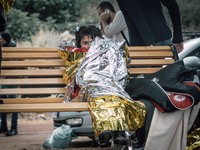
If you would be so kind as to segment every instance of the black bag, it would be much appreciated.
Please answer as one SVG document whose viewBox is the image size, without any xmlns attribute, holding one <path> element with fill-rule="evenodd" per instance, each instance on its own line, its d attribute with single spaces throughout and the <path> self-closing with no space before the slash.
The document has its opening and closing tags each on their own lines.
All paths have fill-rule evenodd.
<svg viewBox="0 0 200 150">
<path fill-rule="evenodd" d="M 164 68 L 153 74 L 145 76 L 145 78 L 133 78 L 130 80 L 128 85 L 126 89 L 127 93 L 131 96 L 132 99 L 145 99 L 149 100 L 162 112 L 170 112 L 178 110 L 182 110 L 190 108 L 191 106 L 200 102 L 200 86 L 192 82 L 195 70 L 191 69 L 189 69 L 184 66 L 182 61 L 179 61 Z"/>
</svg>

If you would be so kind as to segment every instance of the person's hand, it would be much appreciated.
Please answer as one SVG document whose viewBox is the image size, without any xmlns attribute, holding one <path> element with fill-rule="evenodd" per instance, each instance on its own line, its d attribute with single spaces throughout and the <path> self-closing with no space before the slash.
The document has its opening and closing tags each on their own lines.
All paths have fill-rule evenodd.
<svg viewBox="0 0 200 150">
<path fill-rule="evenodd" d="M 100 18 L 100 22 L 102 22 L 104 24 L 108 24 L 108 21 L 110 17 L 110 11 L 108 10 L 106 11 L 99 16 Z"/>
<path fill-rule="evenodd" d="M 178 53 L 180 53 L 184 48 L 183 43 L 174 43 L 175 46 Z"/>
</svg>

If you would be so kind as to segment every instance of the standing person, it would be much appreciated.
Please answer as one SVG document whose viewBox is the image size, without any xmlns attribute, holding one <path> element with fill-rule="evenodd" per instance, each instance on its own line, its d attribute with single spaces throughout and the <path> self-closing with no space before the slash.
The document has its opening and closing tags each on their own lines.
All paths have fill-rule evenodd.
<svg viewBox="0 0 200 150">
<path fill-rule="evenodd" d="M 179 7 L 176 0 L 155 0 L 151 1 L 147 0 L 117 0 L 119 5 L 120 9 L 124 15 L 129 30 L 130 42 L 130 46 L 139 46 L 162 45 L 168 45 L 172 43 L 175 45 L 177 52 L 181 52 L 183 49 L 183 42 L 181 22 L 180 15 Z M 157 110 L 152 104 L 147 101 L 143 100 L 148 109 L 147 116 L 147 125 L 139 130 L 137 136 L 140 144 L 145 146 L 145 150 L 170 150 L 168 149 L 177 150 L 186 150 L 187 132 L 190 109 L 183 111 L 176 111 L 172 113 L 162 113 Z M 168 26 L 163 13 L 162 5 L 168 9 L 172 23 L 173 27 L 173 33 Z M 148 136 L 145 134 L 148 133 Z"/>
<path fill-rule="evenodd" d="M 7 26 L 6 17 L 5 18 L 6 13 L 10 10 L 15 0 L 11 0 L 3 1 L 1 0 L 0 3 L 0 32 L 4 32 L 6 30 Z M 0 70 L 1 68 L 2 55 L 2 51 L 0 46 Z"/>
<path fill-rule="evenodd" d="M 102 34 L 109 38 L 113 38 L 111 39 L 118 41 L 116 42 L 121 42 L 124 38 L 127 42 L 127 44 L 129 43 L 129 39 L 128 30 L 124 17 L 121 11 L 116 12 L 113 5 L 108 1 L 102 1 L 97 7 L 97 9 L 99 17 L 100 23 L 100 27 Z"/>
<path fill-rule="evenodd" d="M 17 135 L 18 133 L 17 127 L 18 117 L 18 113 L 16 112 L 14 113 L 12 113 L 11 123 L 11 127 L 9 131 L 7 125 L 7 113 L 2 113 L 0 114 L 1 116 L 1 124 L 0 133 L 5 133 L 6 136 L 10 136 Z M 9 33 L 5 32 L 1 34 L 0 43 L 2 48 L 3 47 L 15 47 L 16 45 L 17 44 L 13 41 L 11 41 L 11 35 Z M 8 95 L 4 95 L 0 97 L 3 98 L 13 98 L 17 97 L 15 95 L 11 95 L 7 96 Z M 3 86 L 0 88 L 6 88 L 9 86 Z M 13 85 L 12 87 L 14 87 Z"/>
<path fill-rule="evenodd" d="M 177 52 L 181 52 L 183 49 L 183 41 L 181 23 L 179 8 L 177 3 L 176 0 L 155 0 L 151 1 L 145 0 L 117 0 L 118 3 L 121 10 L 124 15 L 129 31 L 130 41 L 130 45 L 132 46 L 159 45 L 167 45 L 172 43 L 176 45 Z M 162 5 L 163 5 L 168 9 L 172 23 L 173 27 L 173 37 L 171 31 L 165 19 L 163 12 Z"/>
</svg>

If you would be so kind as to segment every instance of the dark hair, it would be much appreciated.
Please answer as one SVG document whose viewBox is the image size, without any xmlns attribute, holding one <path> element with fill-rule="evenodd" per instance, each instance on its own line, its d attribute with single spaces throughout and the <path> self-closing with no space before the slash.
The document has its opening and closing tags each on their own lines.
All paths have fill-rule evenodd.
<svg viewBox="0 0 200 150">
<path fill-rule="evenodd" d="M 3 38 L 7 43 L 8 45 L 10 43 L 11 39 L 11 35 L 9 33 L 5 32 L 1 34 L 1 38 Z"/>
<path fill-rule="evenodd" d="M 88 26 L 89 27 L 85 26 L 82 26 L 77 28 L 75 32 L 76 44 L 76 45 L 79 49 L 81 47 L 80 43 L 82 38 L 85 36 L 91 36 L 92 40 L 93 39 L 98 36 L 98 37 L 102 38 L 102 35 L 100 31 L 96 26 L 92 25 Z"/>
<path fill-rule="evenodd" d="M 112 12 L 115 13 L 115 10 L 113 5 L 108 1 L 103 1 L 97 6 L 97 10 L 99 8 L 103 10 L 101 11 L 106 11 L 104 10 L 108 9 Z"/>
</svg>

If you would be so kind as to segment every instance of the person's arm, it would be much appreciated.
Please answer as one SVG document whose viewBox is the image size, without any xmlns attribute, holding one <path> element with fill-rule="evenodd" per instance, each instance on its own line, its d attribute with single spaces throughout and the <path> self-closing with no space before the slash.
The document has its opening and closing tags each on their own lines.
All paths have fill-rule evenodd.
<svg viewBox="0 0 200 150">
<path fill-rule="evenodd" d="M 124 17 L 121 11 L 120 11 L 118 12 L 117 12 L 112 22 L 108 25 L 109 24 L 104 24 L 104 32 L 107 37 L 111 38 L 115 35 L 119 33 L 123 30 L 124 30 L 125 26 L 126 26 L 126 22 L 124 21 Z"/>
<path fill-rule="evenodd" d="M 104 29 L 109 23 L 108 21 L 110 20 L 110 12 L 109 11 L 105 11 L 105 12 L 101 14 L 99 18 L 100 30 L 103 36 L 104 34 L 105 36 Z"/>
<path fill-rule="evenodd" d="M 182 33 L 181 20 L 179 7 L 176 1 L 174 0 L 161 0 L 162 4 L 168 9 L 173 26 L 173 36 L 172 43 L 174 43 L 178 52 L 182 51 L 183 49 L 183 42 L 182 44 L 183 40 Z"/>
</svg>

